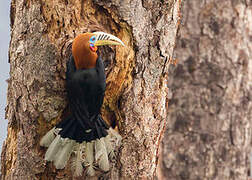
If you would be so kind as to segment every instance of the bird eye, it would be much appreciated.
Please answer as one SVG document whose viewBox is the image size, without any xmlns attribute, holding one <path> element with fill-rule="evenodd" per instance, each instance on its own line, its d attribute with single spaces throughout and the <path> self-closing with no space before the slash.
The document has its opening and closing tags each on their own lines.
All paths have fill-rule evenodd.
<svg viewBox="0 0 252 180">
<path fill-rule="evenodd" d="M 96 37 L 94 36 L 93 35 L 90 39 L 90 42 L 93 43 L 96 41 Z"/>
</svg>

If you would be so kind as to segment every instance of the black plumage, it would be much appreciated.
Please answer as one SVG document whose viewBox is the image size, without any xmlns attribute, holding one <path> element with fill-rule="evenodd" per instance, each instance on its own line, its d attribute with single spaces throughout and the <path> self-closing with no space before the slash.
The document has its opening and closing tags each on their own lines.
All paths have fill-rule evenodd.
<svg viewBox="0 0 252 180">
<path fill-rule="evenodd" d="M 80 143 L 84 141 L 89 142 L 93 140 L 101 138 L 107 136 L 108 125 L 106 123 L 102 118 L 100 114 L 100 110 L 103 103 L 104 96 L 106 85 L 106 79 L 104 71 L 104 65 L 102 60 L 99 56 L 96 62 L 96 67 L 87 69 L 76 69 L 74 59 L 71 55 L 67 64 L 66 81 L 66 85 L 68 101 L 70 106 L 71 114 L 65 118 L 59 123 L 57 124 L 56 128 L 61 128 L 61 131 L 59 133 L 62 138 L 68 138 L 76 141 Z"/>
</svg>

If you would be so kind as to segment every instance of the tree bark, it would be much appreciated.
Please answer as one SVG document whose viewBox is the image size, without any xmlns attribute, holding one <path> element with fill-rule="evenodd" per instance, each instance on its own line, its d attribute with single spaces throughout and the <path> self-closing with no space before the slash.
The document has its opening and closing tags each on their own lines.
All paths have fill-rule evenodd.
<svg viewBox="0 0 252 180">
<path fill-rule="evenodd" d="M 185 1 L 182 12 L 183 16 L 181 28 L 178 34 L 177 46 L 174 51 L 174 55 L 178 60 L 179 64 L 175 67 L 170 68 L 169 75 L 169 87 L 174 95 L 169 102 L 169 107 L 167 128 L 162 146 L 162 163 L 161 163 L 163 179 L 176 180 L 182 179 L 187 180 L 208 179 L 231 180 L 243 180 L 248 179 L 249 175 L 251 145 L 252 125 L 252 60 L 252 48 L 251 44 L 252 30 L 252 1 L 246 0 L 242 1 L 234 0 L 221 1 L 215 0 L 204 1 L 201 0 Z"/>
<path fill-rule="evenodd" d="M 54 1 L 48 0 L 41 1 L 25 0 L 11 0 L 11 39 L 9 51 L 11 69 L 8 90 L 6 116 L 9 121 L 8 130 L 8 136 L 3 147 L 1 156 L 2 168 L 2 179 L 72 179 L 70 162 L 64 170 L 56 170 L 53 165 L 43 160 L 45 150 L 39 146 L 39 139 L 60 120 L 67 105 L 65 87 L 65 75 L 68 47 L 72 40 L 77 34 L 91 30 L 91 21 L 95 22 L 104 27 L 108 33 L 114 34 L 125 43 L 126 47 L 114 47 L 103 50 L 102 55 L 106 60 L 107 86 L 105 99 L 102 111 L 103 118 L 118 126 L 120 133 L 123 137 L 122 144 L 118 151 L 117 159 L 113 164 L 112 170 L 108 173 L 98 175 L 108 179 L 150 179 L 154 176 L 157 164 L 159 143 L 164 130 L 167 114 L 167 104 L 168 95 L 167 80 L 168 60 L 173 51 L 180 15 L 179 11 L 181 4 L 181 0 L 167 0 L 163 1 L 137 0 L 126 1 L 108 0 L 103 1 L 79 0 L 75 1 L 65 0 L 58 0 Z"/>
</svg>

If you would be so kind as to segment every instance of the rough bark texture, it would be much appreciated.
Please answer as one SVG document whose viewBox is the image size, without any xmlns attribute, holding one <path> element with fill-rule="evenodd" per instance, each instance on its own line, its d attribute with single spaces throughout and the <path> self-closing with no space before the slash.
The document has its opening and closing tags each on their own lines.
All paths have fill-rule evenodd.
<svg viewBox="0 0 252 180">
<path fill-rule="evenodd" d="M 156 169 L 159 144 L 167 115 L 167 109 L 166 104 L 168 95 L 167 84 L 167 60 L 173 52 L 176 34 L 179 23 L 179 9 L 181 4 L 180 0 L 151 1 L 147 0 L 127 0 L 123 1 L 111 0 L 100 1 L 82 0 L 57 0 L 53 1 L 49 0 L 40 1 L 28 0 L 12 0 L 11 7 L 11 40 L 9 52 L 11 66 L 8 93 L 8 104 L 6 112 L 6 116 L 9 121 L 8 136 L 4 145 L 1 157 L 2 165 L 2 179 L 72 179 L 69 164 L 66 170 L 57 171 L 50 162 L 46 164 L 43 158 L 45 150 L 38 146 L 38 142 L 43 135 L 60 120 L 67 103 L 65 97 L 65 65 L 68 58 L 67 53 L 67 48 L 72 39 L 79 33 L 91 30 L 89 22 L 93 21 L 104 27 L 106 31 L 121 38 L 127 47 L 114 47 L 103 50 L 103 56 L 107 60 L 107 87 L 105 100 L 102 113 L 106 120 L 118 125 L 120 133 L 123 137 L 122 145 L 118 151 L 118 158 L 113 164 L 112 171 L 103 176 L 109 179 L 129 179 L 152 178 Z"/>
<path fill-rule="evenodd" d="M 251 150 L 252 134 L 252 51 L 252 1 L 226 0 L 227 1 L 210 0 L 206 1 L 198 0 L 189 0 L 184 2 L 182 14 L 183 15 L 182 22 L 178 35 L 177 45 L 174 51 L 179 63 L 176 67 L 170 68 L 168 86 L 171 90 L 173 94 L 172 98 L 169 102 L 169 107 L 167 129 L 163 142 L 162 170 L 163 174 L 163 179 L 176 180 L 182 179 L 187 180 L 213 179 L 224 180 L 244 180 L 248 178 L 250 165 L 249 158 Z"/>
</svg>

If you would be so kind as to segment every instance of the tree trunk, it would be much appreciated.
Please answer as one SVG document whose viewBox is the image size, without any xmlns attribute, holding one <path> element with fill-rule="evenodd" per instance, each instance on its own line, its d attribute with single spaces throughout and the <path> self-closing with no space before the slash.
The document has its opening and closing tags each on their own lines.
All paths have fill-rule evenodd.
<svg viewBox="0 0 252 180">
<path fill-rule="evenodd" d="M 110 173 L 98 175 L 112 179 L 150 179 L 154 176 L 157 164 L 159 143 L 164 129 L 167 115 L 167 102 L 168 96 L 167 81 L 168 59 L 173 52 L 176 34 L 179 23 L 179 9 L 181 5 L 180 0 L 151 1 L 147 0 L 140 1 L 136 0 L 126 1 L 107 0 L 103 1 L 94 0 L 64 1 L 58 0 L 54 1 L 48 0 L 41 1 L 25 0 L 11 0 L 11 39 L 9 52 L 11 69 L 8 90 L 8 101 L 6 116 L 9 121 L 8 130 L 8 136 L 3 147 L 1 158 L 2 166 L 2 179 L 72 179 L 70 162 L 64 170 L 56 170 L 51 163 L 46 163 L 43 159 L 45 150 L 39 146 L 39 139 L 60 120 L 67 105 L 65 87 L 65 78 L 66 62 L 68 58 L 68 48 L 71 41 L 77 34 L 91 30 L 91 22 L 95 22 L 104 27 L 108 33 L 114 34 L 125 43 L 126 47 L 114 47 L 103 50 L 102 55 L 106 62 L 107 86 L 105 99 L 102 111 L 103 118 L 117 126 L 123 138 L 122 144 L 118 151 L 118 156 Z"/>
<path fill-rule="evenodd" d="M 179 64 L 175 67 L 170 68 L 168 86 L 174 94 L 169 102 L 169 107 L 167 128 L 162 146 L 163 153 L 161 166 L 163 179 L 176 180 L 182 179 L 187 180 L 207 179 L 230 180 L 247 180 L 249 175 L 252 127 L 252 60 L 252 48 L 251 44 L 252 30 L 252 1 L 246 0 L 242 1 L 234 0 L 221 1 L 215 0 L 201 1 L 203 0 L 185 1 L 182 12 L 183 16 L 181 28 L 178 34 L 177 46 L 174 51 L 175 57 L 179 60 Z"/>
</svg>

